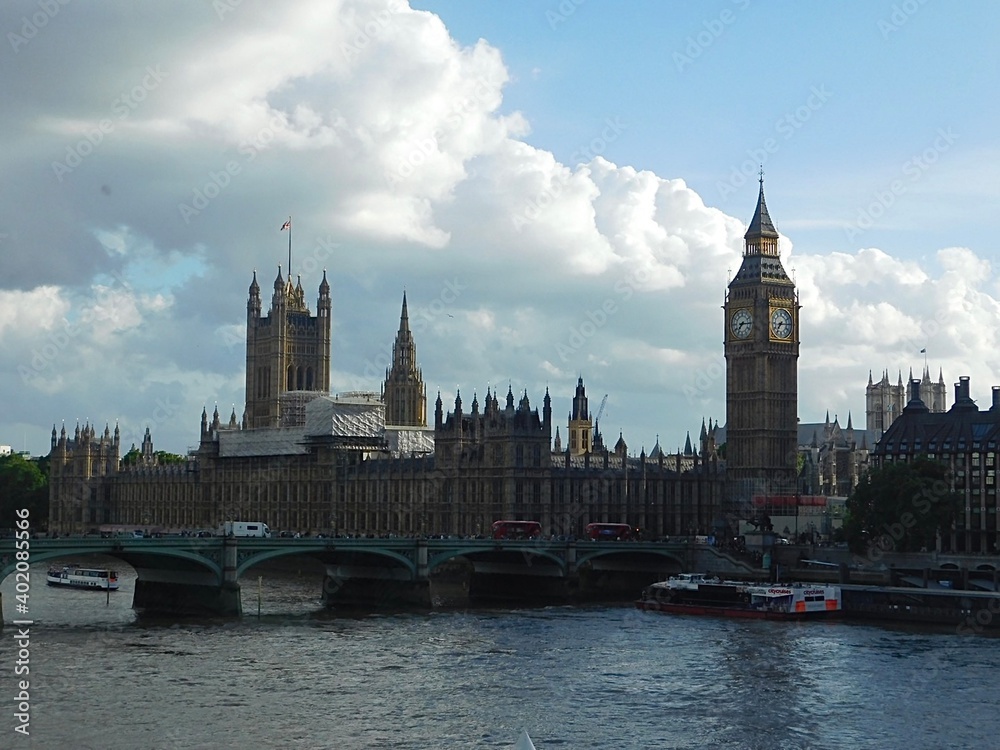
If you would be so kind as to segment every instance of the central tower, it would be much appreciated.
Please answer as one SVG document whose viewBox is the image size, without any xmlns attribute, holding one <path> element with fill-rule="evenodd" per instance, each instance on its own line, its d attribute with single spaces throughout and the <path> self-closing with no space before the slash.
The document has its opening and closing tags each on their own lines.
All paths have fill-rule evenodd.
<svg viewBox="0 0 1000 750">
<path fill-rule="evenodd" d="M 392 367 L 386 369 L 386 376 L 382 391 L 382 399 L 385 404 L 385 416 L 386 424 L 398 426 L 413 426 L 426 427 L 426 393 L 421 371 L 417 366 L 415 345 L 409 325 L 406 296 L 404 291 L 399 327 L 393 347 Z"/>
<path fill-rule="evenodd" d="M 768 213 L 761 178 L 757 209 L 745 235 L 744 255 L 738 272 L 729 285 L 725 301 L 725 355 L 727 363 L 727 404 L 726 457 L 730 500 L 745 508 L 754 495 L 794 494 L 796 490 L 797 442 L 797 361 L 799 353 L 799 305 L 794 283 L 787 275 L 781 263 L 778 244 L 779 236 Z"/>
<path fill-rule="evenodd" d="M 263 317 L 260 291 L 255 272 L 249 291 L 247 314 L 246 408 L 243 426 L 250 428 L 273 428 L 281 425 L 282 394 L 294 391 L 328 393 L 330 384 L 330 358 L 331 304 L 330 287 L 324 271 L 317 302 L 317 315 L 313 316 L 306 303 L 301 281 L 293 285 L 291 278 L 283 280 L 280 267 L 273 288 L 271 307 L 267 315 Z"/>
</svg>

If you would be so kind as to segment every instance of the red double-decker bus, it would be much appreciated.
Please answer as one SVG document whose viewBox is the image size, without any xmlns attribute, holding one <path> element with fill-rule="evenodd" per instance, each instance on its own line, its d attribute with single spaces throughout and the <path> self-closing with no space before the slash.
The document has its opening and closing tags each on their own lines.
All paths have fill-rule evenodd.
<svg viewBox="0 0 1000 750">
<path fill-rule="evenodd" d="M 541 536 L 542 529 L 540 523 L 536 521 L 503 520 L 492 523 L 492 539 L 532 539 Z"/>
<path fill-rule="evenodd" d="M 590 523 L 585 528 L 585 532 L 588 538 L 597 541 L 624 541 L 633 538 L 633 530 L 628 524 L 618 523 Z"/>
</svg>

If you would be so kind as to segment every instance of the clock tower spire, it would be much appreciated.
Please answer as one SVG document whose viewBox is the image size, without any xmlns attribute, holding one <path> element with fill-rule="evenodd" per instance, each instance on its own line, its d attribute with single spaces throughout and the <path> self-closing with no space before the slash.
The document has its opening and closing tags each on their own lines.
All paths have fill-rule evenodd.
<svg viewBox="0 0 1000 750">
<path fill-rule="evenodd" d="M 799 303 L 794 283 L 785 272 L 779 254 L 779 235 L 767 210 L 761 173 L 757 206 L 744 238 L 744 252 L 740 269 L 729 285 L 725 300 L 725 354 L 727 365 L 727 412 L 726 449 L 728 493 L 734 509 L 748 516 L 754 495 L 794 494 L 796 490 L 797 436 L 797 361 L 799 353 Z"/>
</svg>

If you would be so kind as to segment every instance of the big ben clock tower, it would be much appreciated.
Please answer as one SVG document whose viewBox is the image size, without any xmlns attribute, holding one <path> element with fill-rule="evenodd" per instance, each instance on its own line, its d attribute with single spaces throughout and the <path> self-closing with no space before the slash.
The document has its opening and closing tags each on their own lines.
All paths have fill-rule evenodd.
<svg viewBox="0 0 1000 750">
<path fill-rule="evenodd" d="M 729 285 L 725 301 L 725 355 L 727 363 L 727 412 L 726 445 L 727 475 L 730 499 L 745 509 L 754 495 L 795 494 L 796 483 L 797 437 L 797 361 L 799 353 L 799 305 L 794 283 L 787 275 L 780 260 L 778 244 L 779 236 L 768 213 L 761 176 L 758 201 L 753 218 L 745 235 L 744 255 L 738 272 Z"/>
</svg>

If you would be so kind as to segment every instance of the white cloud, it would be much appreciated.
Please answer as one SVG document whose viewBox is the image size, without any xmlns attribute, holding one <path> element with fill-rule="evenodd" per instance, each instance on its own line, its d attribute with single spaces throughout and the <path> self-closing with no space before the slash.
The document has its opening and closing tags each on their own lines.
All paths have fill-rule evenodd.
<svg viewBox="0 0 1000 750">
<path fill-rule="evenodd" d="M 6 207 L 13 257 L 39 256 L 42 281 L 0 291 L 0 361 L 9 371 L 30 363 L 66 321 L 87 321 L 26 379 L 9 380 L 0 394 L 15 407 L 10 422 L 69 419 L 83 411 L 140 428 L 162 400 L 154 431 L 158 447 L 180 451 L 195 439 L 202 403 L 242 411 L 246 288 L 256 267 L 266 304 L 277 263 L 285 263 L 287 235 L 277 232 L 284 215 L 295 213 L 295 265 L 313 301 L 322 268 L 328 268 L 334 298 L 333 389 L 378 391 L 405 286 L 420 362 L 431 394 L 440 382 L 483 394 L 488 382 L 527 388 L 535 405 L 549 384 L 560 425 L 581 373 L 595 402 L 606 392 L 631 447 L 650 447 L 657 432 L 669 446 L 708 417 L 725 422 L 722 302 L 727 281 L 740 265 L 743 233 L 756 196 L 748 194 L 742 221 L 712 207 L 684 182 L 596 157 L 569 166 L 527 141 L 528 117 L 503 111 L 503 93 L 511 78 L 497 49 L 484 41 L 462 48 L 433 14 L 378 2 L 320 0 L 272 7 L 245 3 L 201 34 L 185 34 L 170 25 L 135 29 L 145 48 L 137 50 L 117 29 L 97 30 L 95 41 L 122 62 L 109 83 L 83 59 L 39 106 L 46 112 L 18 123 L 35 138 L 31 159 L 11 147 L 1 157 L 13 176 L 37 174 L 37 162 L 61 157 L 82 125 L 108 115 L 119 92 L 141 84 L 147 67 L 160 65 L 165 77 L 60 184 L 51 175 Z M 990 263 L 971 248 L 945 248 L 924 264 L 872 247 L 820 255 L 793 251 L 790 237 L 781 240 L 786 269 L 794 269 L 803 307 L 799 413 L 806 422 L 825 411 L 862 410 L 867 370 L 908 368 L 924 347 L 951 379 L 969 373 L 985 387 L 997 365 L 997 281 Z M 231 161 L 240 168 L 188 222 L 176 208 Z M 54 230 L 50 238 L 29 240 L 28 224 Z M 37 197 L 45 194 L 46 222 L 38 217 Z"/>
<path fill-rule="evenodd" d="M 0 342 L 4 341 L 6 336 L 13 336 L 30 338 L 53 330 L 65 315 L 69 306 L 58 286 L 47 285 L 28 290 L 0 290 Z"/>
</svg>

